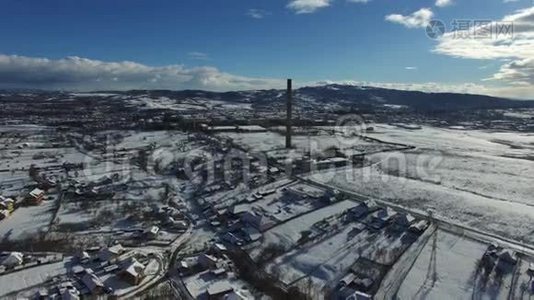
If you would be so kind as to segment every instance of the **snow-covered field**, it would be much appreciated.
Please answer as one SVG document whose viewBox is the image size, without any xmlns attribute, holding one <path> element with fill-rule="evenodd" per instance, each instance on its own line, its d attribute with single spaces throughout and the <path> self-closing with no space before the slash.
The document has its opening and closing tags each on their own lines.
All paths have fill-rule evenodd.
<svg viewBox="0 0 534 300">
<path fill-rule="evenodd" d="M 398 292 L 398 299 L 471 299 L 474 294 L 474 284 L 477 267 L 477 261 L 481 258 L 487 247 L 486 245 L 442 231 L 437 231 L 436 248 L 433 254 L 434 237 L 431 237 L 401 286 Z M 489 296 L 481 299 L 500 299 Z"/>
<path fill-rule="evenodd" d="M 40 206 L 35 206 L 21 207 L 14 211 L 12 215 L 0 222 L 0 239 L 7 239 L 11 240 L 37 237 L 39 233 L 43 233 L 48 231 L 50 223 L 52 220 L 55 207 L 55 200 L 50 200 L 48 201 L 44 201 Z"/>
<path fill-rule="evenodd" d="M 345 138 L 335 134 L 329 130 L 318 130 L 318 132 L 310 132 L 308 136 L 304 133 L 293 135 L 292 142 L 295 148 L 299 151 L 306 153 L 312 152 L 317 154 L 331 147 L 336 147 L 348 154 L 355 154 L 392 148 L 391 145 L 383 144 L 382 143 L 369 141 L 356 137 Z M 251 151 L 269 151 L 285 149 L 285 136 L 277 132 L 234 133 L 229 132 L 218 134 L 221 136 L 229 137 L 237 144 Z"/>
<path fill-rule="evenodd" d="M 68 265 L 71 264 L 71 258 L 67 258 L 60 262 L 24 269 L 20 271 L 10 273 L 6 275 L 3 275 L 0 281 L 0 299 L 12 293 L 23 290 L 36 287 L 50 280 L 55 277 L 67 274 L 68 270 Z M 25 297 L 31 297 L 35 295 L 35 291 L 34 293 L 17 299 L 28 299 Z"/>
<path fill-rule="evenodd" d="M 493 132 L 452 130 L 424 127 L 420 130 L 407 130 L 385 125 L 375 126 L 377 132 L 372 136 L 382 140 L 407 143 L 418 148 L 407 152 L 394 152 L 371 155 L 367 157 L 373 165 L 360 169 L 341 169 L 310 175 L 310 179 L 355 192 L 371 198 L 376 198 L 402 205 L 408 208 L 425 212 L 431 210 L 436 216 L 515 239 L 533 243 L 534 200 L 532 184 L 534 180 L 534 162 L 524 157 L 531 154 L 534 143 L 534 135 L 504 132 Z"/>
</svg>

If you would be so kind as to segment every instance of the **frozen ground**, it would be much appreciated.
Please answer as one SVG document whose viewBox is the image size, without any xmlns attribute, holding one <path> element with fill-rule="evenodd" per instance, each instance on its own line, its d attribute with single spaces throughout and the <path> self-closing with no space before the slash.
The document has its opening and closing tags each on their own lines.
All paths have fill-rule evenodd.
<svg viewBox="0 0 534 300">
<path fill-rule="evenodd" d="M 55 200 L 51 200 L 49 201 L 44 201 L 40 206 L 35 206 L 21 207 L 14 211 L 12 215 L 6 219 L 0 221 L 0 239 L 8 239 L 12 240 L 26 238 L 37 237 L 39 233 L 48 231 L 49 225 L 52 220 L 53 214 L 55 207 Z"/>
<path fill-rule="evenodd" d="M 266 272 L 273 274 L 278 274 L 282 282 L 289 285 L 303 279 L 308 276 L 312 277 L 315 282 L 319 282 L 323 285 L 332 280 L 338 275 L 342 273 L 352 265 L 368 245 L 366 242 L 370 234 L 366 231 L 361 232 L 355 236 L 349 236 L 349 233 L 353 230 L 353 226 L 348 226 L 344 230 L 309 247 L 295 249 L 277 258 L 266 266 Z"/>
<path fill-rule="evenodd" d="M 436 248 L 433 252 L 434 237 L 431 237 L 421 253 L 398 291 L 398 299 L 471 299 L 474 294 L 474 284 L 477 267 L 477 261 L 481 258 L 487 247 L 486 245 L 442 231 L 437 231 Z M 481 299 L 502 299 L 497 297 L 495 298 L 489 296 Z"/>
<path fill-rule="evenodd" d="M 68 266 L 70 263 L 71 259 L 67 258 L 60 262 L 34 267 L 3 275 L 0 281 L 0 299 L 15 292 L 35 287 L 41 285 L 54 277 L 67 274 L 68 270 Z"/>
<path fill-rule="evenodd" d="M 295 148 L 305 153 L 311 152 L 318 154 L 327 149 L 335 146 L 348 154 L 355 154 L 365 152 L 375 151 L 381 149 L 390 149 L 390 145 L 364 140 L 357 137 L 343 138 L 329 131 L 316 129 L 317 132 L 311 132 L 308 134 L 302 133 L 293 136 L 292 141 Z M 229 137 L 237 144 L 251 151 L 267 151 L 280 150 L 285 148 L 285 140 L 284 135 L 276 132 L 237 133 L 228 132 L 219 134 L 221 136 Z"/>
<path fill-rule="evenodd" d="M 311 179 L 373 198 L 377 198 L 424 212 L 431 210 L 436 216 L 515 239 L 533 243 L 534 200 L 532 185 L 534 181 L 534 162 L 523 158 L 512 158 L 503 156 L 524 156 L 531 152 L 530 148 L 534 142 L 534 136 L 507 132 L 495 133 L 476 131 L 450 130 L 424 127 L 420 130 L 407 130 L 385 125 L 377 127 L 377 132 L 373 136 L 394 142 L 402 142 L 416 146 L 416 150 L 405 152 L 395 152 L 372 155 L 367 158 L 374 164 L 361 169 L 341 169 L 310 175 Z M 493 142 L 497 137 L 500 142 Z"/>
</svg>

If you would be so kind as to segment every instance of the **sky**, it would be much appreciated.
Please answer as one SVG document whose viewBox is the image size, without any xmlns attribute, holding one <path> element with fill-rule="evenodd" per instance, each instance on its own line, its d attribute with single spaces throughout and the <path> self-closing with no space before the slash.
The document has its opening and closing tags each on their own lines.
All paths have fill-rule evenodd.
<svg viewBox="0 0 534 300">
<path fill-rule="evenodd" d="M 46 0 L 0 0 L 0 88 L 24 88 L 78 90 L 169 89 L 202 89 L 219 91 L 284 87 L 284 78 L 293 78 L 298 87 L 332 82 L 440 92 L 469 92 L 516 98 L 534 99 L 534 0 L 178 0 Z"/>
</svg>

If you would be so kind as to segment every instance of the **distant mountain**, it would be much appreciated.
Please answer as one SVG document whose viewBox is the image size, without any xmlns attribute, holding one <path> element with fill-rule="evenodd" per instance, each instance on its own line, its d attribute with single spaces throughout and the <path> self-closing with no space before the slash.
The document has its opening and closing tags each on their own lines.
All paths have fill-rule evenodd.
<svg viewBox="0 0 534 300">
<path fill-rule="evenodd" d="M 312 98 L 320 102 L 348 102 L 356 105 L 373 107 L 387 105 L 399 105 L 418 110 L 462 110 L 481 109 L 504 108 L 534 107 L 534 101 L 524 101 L 507 99 L 481 95 L 449 93 L 428 93 L 416 91 L 397 90 L 381 88 L 344 85 L 329 85 L 314 87 L 305 87 L 298 90 L 298 95 L 307 98 Z"/>
<path fill-rule="evenodd" d="M 442 110 L 461 110 L 534 107 L 534 101 L 524 101 L 480 95 L 449 93 L 427 93 L 423 92 L 348 85 L 331 84 L 322 86 L 305 87 L 295 90 L 295 105 L 299 102 L 312 102 L 318 105 L 325 104 L 338 104 L 344 107 L 373 108 L 389 106 L 400 106 L 415 110 L 429 111 Z M 194 90 L 174 91 L 152 90 L 150 91 L 130 91 L 126 94 L 135 95 L 150 95 L 150 97 L 167 97 L 178 100 L 182 100 L 194 98 L 234 102 L 243 102 L 268 105 L 274 102 L 285 100 L 285 90 L 267 90 L 228 92 L 220 93 Z"/>
<path fill-rule="evenodd" d="M 534 108 L 534 101 L 524 101 L 480 95 L 449 93 L 428 93 L 416 91 L 397 90 L 373 87 L 333 84 L 329 85 L 306 87 L 295 90 L 295 105 L 305 107 L 311 107 L 315 109 L 336 106 L 344 108 L 367 109 L 371 110 L 379 108 L 394 107 L 422 111 L 450 111 L 483 109 L 526 108 Z M 103 93 L 118 94 L 134 98 L 140 96 L 157 99 L 163 97 L 179 101 L 207 101 L 212 100 L 236 103 L 251 103 L 258 107 L 264 106 L 281 105 L 285 99 L 285 90 L 273 90 L 234 91 L 228 92 L 216 92 L 197 90 L 184 90 L 180 91 L 160 90 L 103 91 L 94 94 L 94 98 L 102 97 Z M 37 93 L 55 93 L 49 92 L 33 91 Z M 64 92 L 54 92 L 66 95 L 70 93 Z"/>
</svg>

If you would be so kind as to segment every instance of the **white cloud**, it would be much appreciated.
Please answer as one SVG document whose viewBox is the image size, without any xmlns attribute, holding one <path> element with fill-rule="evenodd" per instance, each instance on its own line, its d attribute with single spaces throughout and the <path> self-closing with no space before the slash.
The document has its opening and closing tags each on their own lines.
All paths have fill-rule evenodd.
<svg viewBox="0 0 534 300">
<path fill-rule="evenodd" d="M 319 9 L 324 8 L 330 6 L 332 0 L 291 0 L 289 4 L 287 6 L 288 8 L 294 11 L 298 14 L 303 14 L 312 13 Z"/>
<path fill-rule="evenodd" d="M 270 13 L 264 10 L 258 9 L 249 9 L 246 14 L 248 16 L 255 19 L 261 19 L 265 17 L 266 15 L 270 14 Z"/>
<path fill-rule="evenodd" d="M 486 80 L 491 80 L 506 81 L 515 86 L 529 86 L 534 87 L 534 57 L 521 60 L 515 60 L 505 64 L 501 67 L 499 71 L 490 78 Z M 534 90 L 533 92 L 532 97 L 534 97 Z"/>
<path fill-rule="evenodd" d="M 211 66 L 190 68 L 181 65 L 173 65 L 154 67 L 128 61 L 116 62 L 106 62 L 77 57 L 69 57 L 55 60 L 43 58 L 36 58 L 12 55 L 0 55 L 0 88 L 30 88 L 49 89 L 86 90 L 99 90 L 156 89 L 170 89 L 174 90 L 187 89 L 202 89 L 218 91 L 256 89 L 283 87 L 285 83 L 281 80 L 244 77 L 223 72 Z"/>
<path fill-rule="evenodd" d="M 367 3 L 371 1 L 372 0 L 347 0 L 347 2 L 356 3 Z"/>
<path fill-rule="evenodd" d="M 453 4 L 453 1 L 451 0 L 436 0 L 435 5 L 439 7 L 444 7 L 449 6 Z"/>
<path fill-rule="evenodd" d="M 205 53 L 201 52 L 189 52 L 188 55 L 189 58 L 197 60 L 209 60 L 209 55 Z"/>
<path fill-rule="evenodd" d="M 412 66 L 408 66 L 404 68 L 407 70 L 417 70 L 417 67 Z"/>
<path fill-rule="evenodd" d="M 520 0 L 503 0 L 504 3 L 508 3 L 517 2 Z"/>
<path fill-rule="evenodd" d="M 434 14 L 429 8 L 423 8 L 409 15 L 393 14 L 388 15 L 384 18 L 390 22 L 401 24 L 409 28 L 421 28 L 426 27 L 433 18 Z"/>
<path fill-rule="evenodd" d="M 465 59 L 494 60 L 498 62 L 507 62 L 500 68 L 499 72 L 488 79 L 493 81 L 497 81 L 514 86 L 518 85 L 529 86 L 532 90 L 532 98 L 534 94 L 534 7 L 518 11 L 510 15 L 505 16 L 501 21 L 476 27 L 470 31 L 460 31 L 447 33 L 438 39 L 438 44 L 433 51 L 437 53 Z M 483 38 L 474 38 L 474 32 L 481 33 L 491 33 L 491 36 Z M 512 29 L 514 31 L 506 31 Z"/>
</svg>

